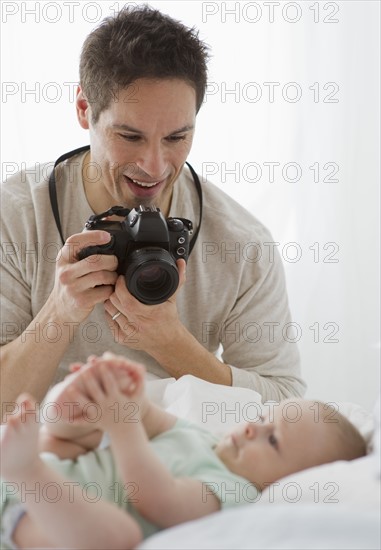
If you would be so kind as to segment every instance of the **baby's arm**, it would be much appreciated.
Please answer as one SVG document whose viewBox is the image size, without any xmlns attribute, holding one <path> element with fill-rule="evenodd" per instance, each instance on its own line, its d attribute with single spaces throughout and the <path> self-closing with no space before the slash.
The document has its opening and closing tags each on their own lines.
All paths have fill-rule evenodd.
<svg viewBox="0 0 381 550">
<path fill-rule="evenodd" d="M 209 494 L 206 499 L 202 483 L 194 479 L 182 478 L 174 478 L 153 451 L 149 443 L 149 437 L 170 429 L 174 426 L 177 418 L 149 402 L 144 393 L 143 383 L 144 379 L 144 369 L 139 365 L 130 364 L 131 371 L 130 376 L 133 382 L 130 388 L 130 400 L 121 392 L 113 370 L 107 362 L 101 360 L 98 378 L 88 371 L 86 379 L 87 391 L 94 401 L 99 404 L 105 413 L 102 417 L 102 428 L 109 433 L 115 460 L 124 484 L 135 483 L 138 489 L 134 506 L 145 518 L 162 527 L 167 527 L 204 516 L 220 509 L 220 503 L 216 496 Z M 123 411 L 127 411 L 133 403 L 137 412 L 134 418 L 123 416 Z"/>
</svg>

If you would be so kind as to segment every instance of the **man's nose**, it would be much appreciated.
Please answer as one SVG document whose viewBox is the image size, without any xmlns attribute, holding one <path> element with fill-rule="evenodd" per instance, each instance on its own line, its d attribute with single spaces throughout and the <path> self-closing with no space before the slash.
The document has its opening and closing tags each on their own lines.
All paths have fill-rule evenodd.
<svg viewBox="0 0 381 550">
<path fill-rule="evenodd" d="M 163 177 L 167 176 L 166 171 L 167 171 L 168 163 L 166 159 L 165 152 L 161 144 L 150 144 L 145 147 L 143 151 L 141 151 L 139 159 L 137 162 L 138 167 L 145 173 L 154 181 L 160 181 Z"/>
</svg>

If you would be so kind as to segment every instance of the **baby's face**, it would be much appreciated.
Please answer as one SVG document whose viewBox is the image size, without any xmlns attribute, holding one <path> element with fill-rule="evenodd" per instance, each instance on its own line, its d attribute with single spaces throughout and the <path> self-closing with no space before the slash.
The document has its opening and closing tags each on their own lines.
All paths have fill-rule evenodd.
<svg viewBox="0 0 381 550">
<path fill-rule="evenodd" d="M 312 402 L 300 400 L 288 400 L 272 408 L 271 413 L 254 422 L 250 422 L 239 426 L 223 437 L 216 447 L 216 453 L 225 465 L 233 472 L 247 479 L 262 489 L 277 480 L 287 475 L 324 462 L 324 458 L 322 450 L 322 438 L 333 437 L 326 430 L 327 425 L 318 419 Z"/>
</svg>

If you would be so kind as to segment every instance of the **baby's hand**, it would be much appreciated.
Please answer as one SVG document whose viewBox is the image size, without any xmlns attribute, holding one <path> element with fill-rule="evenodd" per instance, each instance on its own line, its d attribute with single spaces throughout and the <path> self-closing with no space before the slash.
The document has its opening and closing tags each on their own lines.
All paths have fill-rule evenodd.
<svg viewBox="0 0 381 550">
<path fill-rule="evenodd" d="M 98 408 L 98 415 L 97 422 L 103 429 L 109 431 L 119 424 L 135 423 L 140 421 L 145 412 L 148 403 L 144 393 L 144 376 L 145 370 L 142 365 L 129 362 L 125 358 L 115 356 L 111 354 L 106 354 L 101 357 L 92 357 L 82 372 L 82 382 L 85 388 L 85 394 Z"/>
<path fill-rule="evenodd" d="M 119 391 L 124 394 L 132 400 L 137 401 L 145 401 L 144 383 L 146 370 L 144 366 L 140 364 L 131 361 L 122 356 L 115 355 L 110 352 L 106 352 L 100 357 L 90 356 L 88 364 L 92 367 L 98 368 L 103 365 L 113 372 L 116 380 L 118 383 Z"/>
</svg>

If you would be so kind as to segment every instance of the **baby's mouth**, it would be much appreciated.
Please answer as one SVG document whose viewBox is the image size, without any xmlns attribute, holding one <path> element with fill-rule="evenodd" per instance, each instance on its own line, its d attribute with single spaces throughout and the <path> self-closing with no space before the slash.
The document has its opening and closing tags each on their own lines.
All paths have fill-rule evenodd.
<svg viewBox="0 0 381 550">
<path fill-rule="evenodd" d="M 233 433 L 230 434 L 231 441 L 233 445 L 233 447 L 237 449 L 237 442 L 235 436 L 235 434 Z"/>
</svg>

